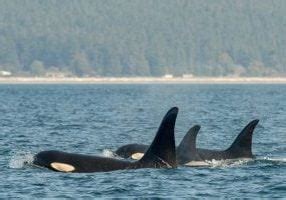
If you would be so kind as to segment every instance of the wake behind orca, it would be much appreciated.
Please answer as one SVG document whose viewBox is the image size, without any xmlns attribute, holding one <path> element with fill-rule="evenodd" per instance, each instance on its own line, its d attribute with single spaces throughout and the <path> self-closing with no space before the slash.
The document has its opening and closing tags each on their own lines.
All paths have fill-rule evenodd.
<svg viewBox="0 0 286 200">
<path fill-rule="evenodd" d="M 177 166 L 176 159 L 176 154 L 174 132 L 175 122 L 177 117 L 178 111 L 178 107 L 172 107 L 167 113 L 163 119 L 155 137 L 149 148 L 147 149 L 145 154 L 139 161 L 133 162 L 126 161 L 112 158 L 86 155 L 69 153 L 58 151 L 43 151 L 35 155 L 33 163 L 35 165 L 47 168 L 55 171 L 66 172 L 104 172 L 108 171 L 128 169 L 149 168 L 174 168 Z"/>
<path fill-rule="evenodd" d="M 197 135 L 200 129 L 200 126 L 196 125 L 189 130 L 182 140 L 180 144 L 177 148 L 177 160 L 178 164 L 183 165 L 194 165 L 190 163 L 192 162 L 214 160 L 238 159 L 253 158 L 254 156 L 252 153 L 252 138 L 253 132 L 255 128 L 259 121 L 260 120 L 253 120 L 243 129 L 229 148 L 225 150 L 214 150 L 199 148 L 196 147 L 196 141 Z M 124 158 L 130 157 L 134 159 L 138 158 L 141 153 L 142 156 L 147 149 L 148 149 L 148 145 L 138 144 L 130 144 L 121 147 L 117 149 L 115 153 L 120 156 Z"/>
</svg>

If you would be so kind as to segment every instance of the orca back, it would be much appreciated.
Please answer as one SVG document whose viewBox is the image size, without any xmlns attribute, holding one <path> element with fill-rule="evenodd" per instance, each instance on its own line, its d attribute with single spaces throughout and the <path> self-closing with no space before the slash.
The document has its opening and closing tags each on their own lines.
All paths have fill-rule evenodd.
<svg viewBox="0 0 286 200">
<path fill-rule="evenodd" d="M 75 172 L 79 173 L 83 172 L 87 173 L 94 172 L 104 172 L 116 170 L 130 169 L 137 168 L 132 162 L 106 157 L 87 155 L 77 154 L 50 150 L 52 151 L 42 151 L 36 155 L 33 162 L 35 165 L 45 167 L 54 171 L 67 172 Z"/>
</svg>

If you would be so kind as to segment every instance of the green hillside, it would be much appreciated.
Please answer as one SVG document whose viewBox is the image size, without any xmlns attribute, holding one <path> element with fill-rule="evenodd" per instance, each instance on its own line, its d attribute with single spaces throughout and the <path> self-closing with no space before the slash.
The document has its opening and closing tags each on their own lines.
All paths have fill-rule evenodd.
<svg viewBox="0 0 286 200">
<path fill-rule="evenodd" d="M 89 75 L 112 76 L 160 76 L 167 73 L 176 75 L 189 74 L 200 76 L 286 76 L 286 70 L 286 0 L 243 0 L 239 1 L 221 0 L 144 0 L 4 0 L 0 0 L 0 70 L 10 71 L 15 75 L 43 75 L 47 72 L 62 72 L 66 74 L 81 76 Z"/>
</svg>

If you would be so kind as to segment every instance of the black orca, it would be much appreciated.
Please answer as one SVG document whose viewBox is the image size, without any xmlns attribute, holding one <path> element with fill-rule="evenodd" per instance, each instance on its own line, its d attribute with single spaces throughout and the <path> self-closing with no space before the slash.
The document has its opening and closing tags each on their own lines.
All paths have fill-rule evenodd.
<svg viewBox="0 0 286 200">
<path fill-rule="evenodd" d="M 189 129 L 189 130 L 177 148 L 176 152 L 178 164 L 183 164 L 184 160 L 189 160 L 187 157 L 193 156 L 185 152 L 191 152 L 192 148 L 196 149 L 195 148 L 195 140 L 196 136 L 200 129 L 200 125 L 196 125 Z M 117 149 L 115 152 L 117 155 L 123 158 L 129 158 L 136 159 L 136 160 L 141 158 L 147 150 L 149 146 L 144 144 L 139 144 L 133 143 L 135 144 L 131 144 L 125 145 Z"/>
<path fill-rule="evenodd" d="M 197 153 L 199 157 L 203 160 L 218 160 L 235 159 L 250 158 L 254 158 L 254 156 L 252 152 L 252 138 L 254 130 L 257 125 L 259 121 L 260 120 L 253 120 L 246 126 L 245 127 L 236 138 L 230 147 L 225 150 L 213 150 L 200 148 L 196 148 L 196 152 L 193 153 L 195 154 Z"/>
<path fill-rule="evenodd" d="M 139 161 L 133 162 L 111 158 L 105 157 L 85 155 L 69 153 L 58 151 L 43 151 L 35 155 L 34 158 L 33 164 L 38 166 L 47 168 L 55 171 L 68 172 L 104 172 L 108 171 L 129 169 L 146 168 L 174 168 L 177 166 L 176 159 L 176 154 L 174 132 L 175 122 L 177 117 L 178 111 L 178 107 L 172 107 L 167 113 L 163 119 L 155 137 L 153 141 L 143 157 Z"/>
<path fill-rule="evenodd" d="M 253 158 L 254 156 L 252 153 L 252 138 L 253 132 L 257 124 L 258 124 L 259 120 L 253 120 L 245 127 L 237 137 L 233 143 L 228 149 L 224 150 L 213 150 L 198 148 L 196 146 L 196 138 L 200 128 L 200 126 L 196 125 L 189 130 L 182 140 L 180 144 L 177 148 L 177 160 L 178 164 L 183 165 L 188 164 L 192 165 L 190 163 L 195 161 L 218 160 L 232 159 L 247 158 Z M 137 144 L 130 144 L 121 147 L 117 149 L 115 153 L 120 156 L 124 158 L 130 157 L 135 159 L 145 152 L 149 145 Z M 199 164 L 197 163 L 193 165 L 203 165 L 205 164 Z"/>
</svg>

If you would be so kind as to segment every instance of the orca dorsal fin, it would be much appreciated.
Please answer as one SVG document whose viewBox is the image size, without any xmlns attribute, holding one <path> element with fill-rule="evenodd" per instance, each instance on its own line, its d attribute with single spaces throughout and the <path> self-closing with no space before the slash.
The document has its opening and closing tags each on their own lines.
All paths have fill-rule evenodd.
<svg viewBox="0 0 286 200">
<path fill-rule="evenodd" d="M 196 161 L 201 160 L 198 153 L 197 154 L 196 141 L 197 135 L 201 127 L 199 126 L 201 125 L 196 125 L 189 129 L 189 130 L 186 134 L 177 148 L 178 162 L 180 163 L 184 163 L 185 161 L 189 162 L 192 161 Z"/>
<path fill-rule="evenodd" d="M 153 141 L 148 149 L 142 158 L 137 162 L 142 163 L 149 163 L 154 164 L 159 167 L 163 164 L 164 165 L 168 167 L 175 167 L 177 166 L 176 159 L 176 152 L 175 141 L 174 132 L 175 124 L 178 112 L 178 108 L 176 107 L 172 107 L 167 113 L 164 117 Z"/>
<path fill-rule="evenodd" d="M 232 153 L 233 154 L 237 154 L 238 157 L 253 157 L 252 150 L 252 138 L 254 130 L 257 125 L 259 121 L 258 119 L 252 121 L 247 125 L 245 127 L 237 137 L 230 147 L 225 151 L 227 151 Z"/>
</svg>

